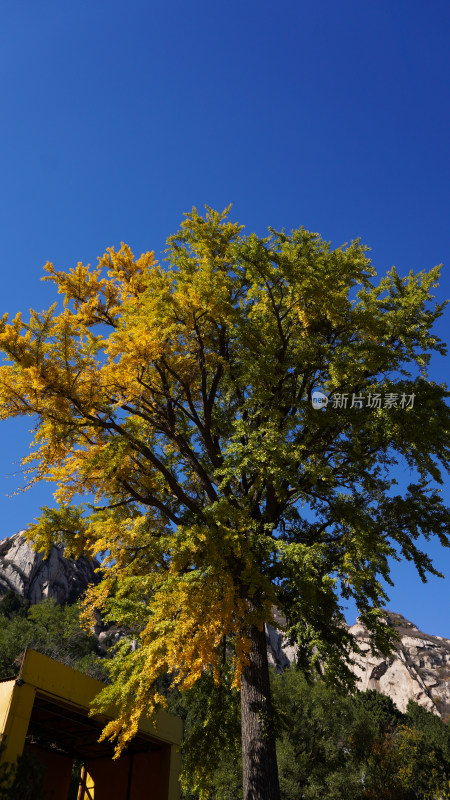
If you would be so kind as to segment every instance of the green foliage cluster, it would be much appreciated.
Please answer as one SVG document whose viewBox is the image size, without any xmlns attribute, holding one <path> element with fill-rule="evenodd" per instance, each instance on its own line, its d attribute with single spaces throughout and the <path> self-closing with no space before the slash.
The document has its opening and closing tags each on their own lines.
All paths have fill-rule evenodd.
<svg viewBox="0 0 450 800">
<path fill-rule="evenodd" d="M 278 765 L 282 800 L 417 800 L 441 800 L 450 797 L 450 729 L 443 721 L 412 701 L 403 715 L 389 698 L 374 691 L 360 692 L 350 695 L 320 679 L 309 681 L 300 670 L 292 667 L 280 675 L 272 672 L 272 688 L 276 716 Z M 211 800 L 237 800 L 242 797 L 238 693 L 230 689 L 216 689 L 211 678 L 206 674 L 189 693 L 169 695 L 169 708 L 185 719 L 185 755 L 183 771 L 183 800 L 195 800 L 199 797 L 196 788 L 207 786 Z"/>
<path fill-rule="evenodd" d="M 81 627 L 79 619 L 79 604 L 67 605 L 58 605 L 52 598 L 35 605 L 30 605 L 12 592 L 8 592 L 0 602 L 0 681 L 17 676 L 23 652 L 26 647 L 33 648 L 44 654 L 101 680 L 105 680 L 107 673 L 98 660 L 99 653 L 97 639 Z"/>
<path fill-rule="evenodd" d="M 321 681 L 309 685 L 301 674 L 291 669 L 274 679 L 273 686 L 276 706 L 284 723 L 279 733 L 278 752 L 282 795 L 285 799 L 326 800 L 429 800 L 448 796 L 450 773 L 450 732 L 444 722 L 410 701 L 406 714 L 400 714 L 391 699 L 374 691 L 347 695 Z"/>
<path fill-rule="evenodd" d="M 232 688 L 232 672 L 225 662 L 222 666 L 221 683 L 217 686 L 210 672 L 205 672 L 201 679 L 187 692 L 171 689 L 168 681 L 161 688 L 168 701 L 168 710 L 182 718 L 184 723 L 183 766 L 181 781 L 183 800 L 194 800 L 212 795 L 223 800 L 232 800 L 242 796 L 241 736 L 240 713 L 240 693 L 236 688 Z"/>
</svg>

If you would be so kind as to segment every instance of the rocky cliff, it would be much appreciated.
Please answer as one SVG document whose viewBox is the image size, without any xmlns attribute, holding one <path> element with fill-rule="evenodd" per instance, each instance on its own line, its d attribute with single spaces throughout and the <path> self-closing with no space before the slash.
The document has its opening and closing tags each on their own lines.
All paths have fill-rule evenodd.
<svg viewBox="0 0 450 800">
<path fill-rule="evenodd" d="M 391 697 L 401 711 L 405 711 L 408 701 L 412 699 L 432 712 L 439 714 L 448 721 L 450 715 L 450 640 L 439 636 L 432 636 L 421 632 L 415 625 L 400 614 L 389 613 L 389 619 L 396 629 L 399 637 L 398 643 L 391 657 L 377 656 L 371 652 L 367 630 L 363 625 L 357 623 L 349 629 L 355 636 L 359 646 L 364 652 L 364 656 L 355 656 L 355 665 L 353 669 L 360 681 L 359 686 L 360 690 L 375 689 Z"/>
<path fill-rule="evenodd" d="M 95 569 L 98 564 L 82 557 L 76 560 L 64 557 L 62 548 L 53 546 L 48 557 L 44 558 L 42 554 L 34 552 L 22 532 L 0 541 L 0 597 L 10 590 L 34 604 L 46 598 L 54 598 L 58 603 L 73 602 L 83 593 L 89 583 L 96 582 L 97 578 Z"/>
<path fill-rule="evenodd" d="M 367 629 L 357 621 L 350 629 L 364 655 L 355 655 L 352 670 L 359 679 L 358 688 L 363 691 L 367 689 L 374 689 L 392 698 L 399 709 L 404 712 L 410 699 L 446 720 L 450 719 L 450 640 L 439 636 L 424 634 L 411 622 L 401 615 L 389 612 L 388 617 L 389 623 L 394 626 L 398 634 L 398 642 L 391 656 L 386 657 L 372 653 Z M 283 634 L 273 628 L 267 627 L 269 660 L 280 670 L 296 659 L 296 649 L 286 644 Z"/>
</svg>

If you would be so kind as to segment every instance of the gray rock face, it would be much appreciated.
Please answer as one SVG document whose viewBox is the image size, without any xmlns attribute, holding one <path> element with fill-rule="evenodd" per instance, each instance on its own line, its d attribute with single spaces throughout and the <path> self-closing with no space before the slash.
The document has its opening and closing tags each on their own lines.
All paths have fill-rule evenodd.
<svg viewBox="0 0 450 800">
<path fill-rule="evenodd" d="M 410 699 L 425 707 L 430 712 L 448 720 L 450 716 L 450 640 L 437 636 L 432 636 L 420 632 L 416 626 L 401 615 L 389 612 L 388 619 L 398 632 L 399 640 L 391 656 L 387 657 L 372 652 L 367 629 L 359 622 L 350 627 L 350 632 L 354 635 L 363 655 L 354 655 L 354 664 L 352 669 L 359 681 L 358 686 L 360 690 L 374 689 L 390 697 L 401 711 L 405 712 Z M 269 660 L 277 669 L 282 670 L 296 658 L 296 649 L 287 646 L 282 632 L 267 625 L 268 650 Z"/>
<path fill-rule="evenodd" d="M 83 557 L 76 559 L 64 557 L 62 548 L 54 546 L 46 559 L 42 554 L 34 552 L 22 531 L 0 541 L 0 596 L 11 590 L 32 603 L 37 603 L 46 598 L 54 598 L 58 603 L 73 602 L 84 592 L 89 583 L 96 583 L 98 578 L 94 570 L 99 565 Z"/>
<path fill-rule="evenodd" d="M 360 681 L 359 689 L 375 689 L 391 697 L 399 709 L 404 712 L 410 698 L 433 713 L 448 719 L 450 712 L 450 640 L 422 633 L 414 624 L 401 615 L 390 613 L 389 620 L 398 633 L 399 640 L 394 652 L 389 658 L 374 654 L 371 650 L 367 630 L 359 622 L 350 628 L 350 632 L 354 634 L 360 648 L 365 651 L 365 656 L 355 656 L 355 664 L 353 669 Z"/>
</svg>

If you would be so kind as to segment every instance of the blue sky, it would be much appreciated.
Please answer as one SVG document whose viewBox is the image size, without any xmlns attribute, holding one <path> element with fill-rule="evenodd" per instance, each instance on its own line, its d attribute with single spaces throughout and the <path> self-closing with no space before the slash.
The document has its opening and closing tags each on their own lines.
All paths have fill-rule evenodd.
<svg viewBox="0 0 450 800">
<path fill-rule="evenodd" d="M 302 225 L 338 245 L 358 236 L 372 248 L 371 256 L 380 275 L 394 263 L 401 274 L 445 263 L 438 299 L 449 296 L 450 231 L 449 182 L 450 4 L 437 0 L 430 4 L 408 0 L 293 2 L 179 2 L 175 0 L 87 2 L 72 3 L 22 0 L 3 5 L 0 14 L 1 181 L 0 206 L 2 257 L 2 312 L 44 308 L 53 302 L 52 286 L 39 281 L 47 259 L 63 270 L 80 261 L 94 263 L 107 247 L 126 241 L 137 255 L 151 248 L 160 254 L 167 236 L 177 229 L 184 211 L 207 204 L 220 209 L 233 202 L 233 217 L 246 225 L 246 231 L 264 234 L 267 226 L 291 228 Z M 39 505 L 52 503 L 51 487 L 45 486 L 8 498 L 20 481 L 17 463 L 28 448 L 30 423 L 18 420 L 1 425 L 0 478 L 1 536 L 12 535 L 38 514 Z M 429 632 L 450 636 L 449 578 L 422 585 L 409 564 L 394 566 L 390 606 Z M 447 382 L 449 358 L 433 359 L 432 378 Z M 437 566 L 450 576 L 450 552 L 431 545 Z M 436 328 L 441 337 L 448 340 L 450 309 Z M 448 481 L 444 491 L 450 505 Z"/>
</svg>

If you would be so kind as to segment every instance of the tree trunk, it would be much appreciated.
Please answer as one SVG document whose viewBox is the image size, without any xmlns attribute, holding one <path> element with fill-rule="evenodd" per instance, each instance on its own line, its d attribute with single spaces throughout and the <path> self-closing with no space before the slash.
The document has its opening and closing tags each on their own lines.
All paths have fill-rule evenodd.
<svg viewBox="0 0 450 800">
<path fill-rule="evenodd" d="M 280 800 L 280 795 L 273 720 L 273 709 L 271 699 L 265 628 L 261 632 L 254 625 L 251 630 L 252 646 L 249 665 L 244 670 L 241 679 L 241 719 L 242 741 L 243 779 L 244 800 Z"/>
</svg>

